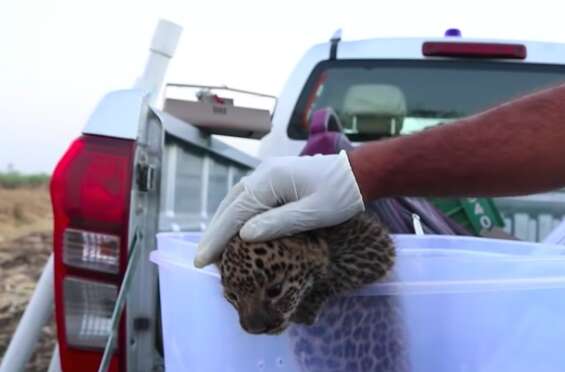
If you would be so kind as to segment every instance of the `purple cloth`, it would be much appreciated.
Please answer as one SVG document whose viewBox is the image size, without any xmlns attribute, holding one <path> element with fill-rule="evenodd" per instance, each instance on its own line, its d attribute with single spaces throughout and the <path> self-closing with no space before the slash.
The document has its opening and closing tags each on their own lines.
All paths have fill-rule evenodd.
<svg viewBox="0 0 565 372">
<path fill-rule="evenodd" d="M 424 232 L 428 234 L 468 235 L 472 234 L 423 198 L 416 198 L 396 197 L 394 198 L 383 198 L 367 204 L 367 208 L 374 213 L 381 222 L 388 227 L 390 232 L 396 234 L 400 233 L 413 234 L 414 230 L 412 220 L 412 213 L 419 215 Z M 343 132 L 343 128 L 337 115 L 331 108 L 324 108 L 313 113 L 309 125 L 309 136 L 306 144 L 300 155 L 335 154 L 342 150 L 351 150 L 353 146 Z"/>
</svg>

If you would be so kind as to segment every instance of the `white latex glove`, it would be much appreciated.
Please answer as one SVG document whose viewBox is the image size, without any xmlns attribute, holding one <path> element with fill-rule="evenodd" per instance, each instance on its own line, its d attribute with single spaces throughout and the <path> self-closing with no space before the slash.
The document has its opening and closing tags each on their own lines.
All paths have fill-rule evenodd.
<svg viewBox="0 0 565 372">
<path fill-rule="evenodd" d="M 228 241 L 239 232 L 242 239 L 249 241 L 263 241 L 323 227 L 331 226 L 344 222 L 358 213 L 364 211 L 364 203 L 346 154 L 344 150 L 337 155 L 323 155 L 296 157 L 276 157 L 261 163 L 252 174 L 242 179 L 227 195 L 218 208 L 199 244 L 194 263 L 196 267 L 206 266 L 219 257 Z"/>
</svg>

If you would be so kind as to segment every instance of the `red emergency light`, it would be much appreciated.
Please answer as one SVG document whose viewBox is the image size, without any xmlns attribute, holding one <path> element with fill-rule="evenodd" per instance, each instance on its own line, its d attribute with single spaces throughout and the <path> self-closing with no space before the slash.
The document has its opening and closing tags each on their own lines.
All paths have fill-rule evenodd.
<svg viewBox="0 0 565 372">
<path fill-rule="evenodd" d="M 491 59 L 520 59 L 522 60 L 526 58 L 527 52 L 525 45 L 519 44 L 486 43 L 468 42 L 425 42 L 422 47 L 422 52 L 424 56 L 431 57 L 449 57 Z"/>
</svg>

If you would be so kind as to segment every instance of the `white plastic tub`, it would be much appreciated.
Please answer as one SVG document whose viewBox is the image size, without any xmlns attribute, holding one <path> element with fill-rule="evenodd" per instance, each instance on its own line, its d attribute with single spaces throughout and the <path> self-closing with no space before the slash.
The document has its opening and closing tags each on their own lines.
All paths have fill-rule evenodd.
<svg viewBox="0 0 565 372">
<path fill-rule="evenodd" d="M 223 297 L 219 277 L 215 268 L 196 269 L 192 265 L 198 234 L 158 234 L 158 251 L 151 253 L 151 260 L 159 265 L 166 370 L 170 372 L 187 371 L 242 371 L 321 371 L 508 372 L 565 372 L 565 259 L 563 248 L 538 244 L 473 238 L 401 235 L 395 236 L 398 256 L 394 271 L 387 280 L 346 296 L 332 300 L 324 309 L 318 323 L 312 327 L 293 327 L 280 336 L 250 336 L 240 329 L 237 313 Z"/>
</svg>

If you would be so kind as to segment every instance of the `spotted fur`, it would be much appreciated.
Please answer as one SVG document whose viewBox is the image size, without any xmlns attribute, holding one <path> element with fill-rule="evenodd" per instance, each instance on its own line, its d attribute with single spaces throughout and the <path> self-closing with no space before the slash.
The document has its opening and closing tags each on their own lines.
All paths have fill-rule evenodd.
<svg viewBox="0 0 565 372">
<path fill-rule="evenodd" d="M 271 241 L 259 243 L 244 242 L 237 236 L 230 241 L 218 263 L 221 274 L 225 297 L 238 310 L 241 327 L 248 332 L 258 334 L 262 333 L 277 334 L 286 329 L 291 322 L 300 324 L 313 325 L 318 317 L 322 306 L 331 298 L 348 291 L 356 289 L 381 279 L 392 267 L 395 257 L 393 244 L 385 228 L 370 215 L 363 213 L 342 224 Z"/>
<path fill-rule="evenodd" d="M 295 360 L 302 372 L 407 372 L 412 370 L 407 346 L 401 305 L 397 296 L 339 296 L 331 298 L 324 306 L 315 324 L 311 326 L 291 325 L 288 334 Z"/>
</svg>

